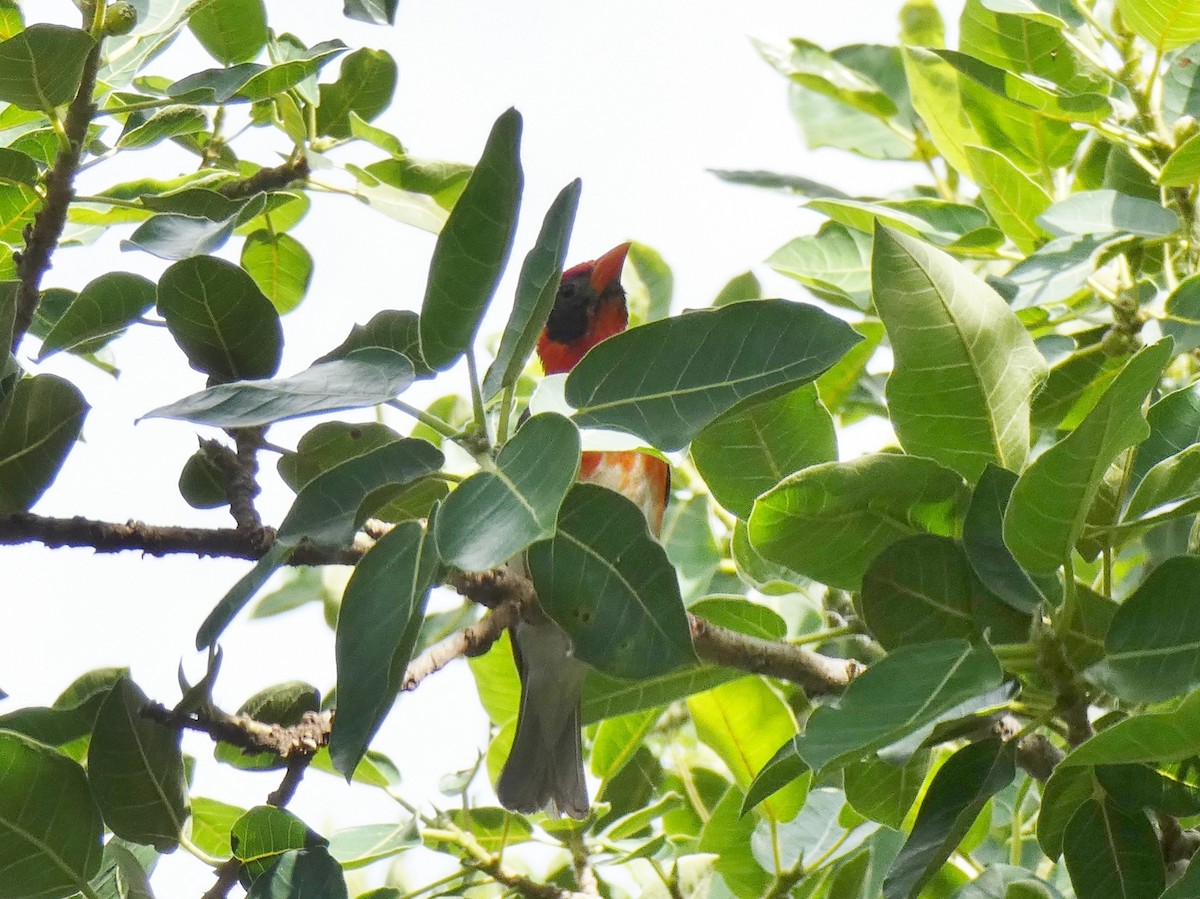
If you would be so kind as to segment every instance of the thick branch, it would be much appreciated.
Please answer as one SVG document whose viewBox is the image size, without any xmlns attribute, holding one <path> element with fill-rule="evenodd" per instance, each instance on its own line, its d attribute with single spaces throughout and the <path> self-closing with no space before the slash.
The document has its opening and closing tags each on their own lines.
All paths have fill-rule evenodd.
<svg viewBox="0 0 1200 899">
<path fill-rule="evenodd" d="M 219 187 L 218 191 L 230 199 L 241 199 L 250 197 L 256 194 L 283 189 L 295 181 L 307 179 L 310 173 L 308 160 L 302 156 L 274 167 L 264 167 L 250 177 L 228 182 Z"/>
<path fill-rule="evenodd" d="M 332 712 L 306 712 L 297 724 L 288 726 L 260 721 L 246 715 L 230 715 L 218 709 L 182 712 L 169 709 L 159 703 L 150 703 L 142 711 L 142 716 L 171 728 L 194 730 L 208 734 L 213 740 L 229 743 L 248 753 L 271 752 L 284 759 L 299 757 L 310 758 L 319 749 L 328 743 L 332 725 Z"/>
<path fill-rule="evenodd" d="M 101 59 L 101 44 L 98 40 L 85 59 L 80 86 L 68 109 L 64 124 L 66 142 L 57 154 L 54 165 L 46 177 L 46 199 L 27 231 L 25 247 L 17 259 L 18 284 L 11 346 L 14 354 L 32 323 L 40 299 L 41 281 L 51 265 L 51 259 L 63 231 L 74 192 L 73 184 L 81 159 L 89 125 L 94 111 L 93 95 Z"/>
</svg>

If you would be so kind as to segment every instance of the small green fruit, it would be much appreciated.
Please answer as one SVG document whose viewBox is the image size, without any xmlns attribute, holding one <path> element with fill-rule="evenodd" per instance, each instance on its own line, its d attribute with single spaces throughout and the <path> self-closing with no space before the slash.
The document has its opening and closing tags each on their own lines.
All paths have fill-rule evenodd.
<svg viewBox="0 0 1200 899">
<path fill-rule="evenodd" d="M 105 36 L 116 36 L 128 34 L 136 26 L 138 18 L 136 9 L 128 2 L 116 2 L 107 8 L 104 19 L 103 30 Z"/>
</svg>

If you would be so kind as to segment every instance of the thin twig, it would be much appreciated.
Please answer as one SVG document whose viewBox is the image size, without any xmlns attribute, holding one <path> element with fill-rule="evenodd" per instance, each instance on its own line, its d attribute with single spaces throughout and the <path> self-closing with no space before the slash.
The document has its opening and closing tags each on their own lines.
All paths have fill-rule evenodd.
<svg viewBox="0 0 1200 899">
<path fill-rule="evenodd" d="M 452 634 L 430 647 L 410 662 L 401 686 L 402 691 L 414 691 L 426 677 L 440 670 L 456 658 L 478 656 L 488 651 L 504 630 L 516 622 L 520 613 L 520 603 L 510 601 L 500 605 L 478 621 Z"/>
</svg>

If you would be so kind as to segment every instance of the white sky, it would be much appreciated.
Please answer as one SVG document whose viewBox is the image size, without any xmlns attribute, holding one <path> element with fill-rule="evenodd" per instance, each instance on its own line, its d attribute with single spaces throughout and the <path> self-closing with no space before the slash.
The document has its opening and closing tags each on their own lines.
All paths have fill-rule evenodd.
<svg viewBox="0 0 1200 899">
<path fill-rule="evenodd" d="M 476 158 L 494 118 L 511 105 L 524 114 L 523 160 L 526 184 L 512 276 L 536 233 L 544 210 L 562 185 L 581 175 L 584 187 L 568 263 L 587 259 L 630 237 L 658 249 L 675 271 L 676 308 L 707 305 L 726 280 L 754 265 L 772 293 L 804 300 L 800 285 L 765 273 L 759 262 L 790 238 L 813 231 L 818 219 L 798 208 L 798 200 L 719 182 L 706 168 L 761 168 L 802 174 L 856 194 L 886 193 L 912 176 L 903 164 L 863 162 L 836 151 L 805 152 L 788 111 L 784 81 L 756 56 L 751 36 L 779 45 L 795 34 L 829 47 L 858 42 L 895 43 L 898 0 L 842 0 L 835 4 L 789 0 L 575 0 L 489 0 L 403 0 L 394 29 L 366 26 L 342 18 L 339 0 L 267 0 L 271 24 L 311 44 L 337 36 L 351 46 L 386 47 L 397 59 L 401 73 L 395 103 L 376 124 L 396 133 L 415 155 L 469 162 Z M 159 559 L 29 547 L 3 549 L 7 628 L 0 632 L 0 686 L 11 695 L 0 710 L 50 702 L 77 674 L 102 665 L 131 665 L 135 679 L 153 697 L 171 705 L 179 695 L 174 676 L 181 658 L 194 679 L 203 662 L 191 649 L 198 623 L 249 563 L 227 560 Z M 195 427 L 159 419 L 134 426 L 135 417 L 204 386 L 164 330 L 139 328 L 113 345 L 123 375 L 118 382 L 75 360 L 58 356 L 36 370 L 59 372 L 77 382 L 93 407 L 79 444 L 36 513 L 223 527 L 231 523 L 226 510 L 192 511 L 177 494 L 178 470 L 197 445 Z M 286 345 L 281 375 L 302 369 L 381 308 L 419 308 L 433 237 L 391 221 L 344 197 L 318 197 L 306 221 L 295 232 L 317 259 L 313 286 L 301 309 L 284 318 Z M 458 662 L 400 701 L 375 745 L 399 762 L 410 799 L 437 801 L 436 775 L 472 764 L 488 735 L 466 666 Z M 222 640 L 226 656 L 215 699 L 229 710 L 263 686 L 303 678 L 325 690 L 334 682 L 332 638 L 314 605 L 282 617 L 234 624 Z M 395 819 L 397 806 L 326 775 L 311 773 L 291 809 L 327 835 L 338 826 Z M 93 248 L 60 252 L 45 285 L 79 288 L 101 272 L 119 267 L 156 276 L 166 264 L 143 253 L 117 253 L 127 229 Z M 208 740 L 189 736 L 184 748 L 198 756 L 197 793 L 248 806 L 260 803 L 279 776 L 230 773 L 212 764 Z M 195 164 L 159 147 L 89 171 L 83 192 L 142 174 L 173 176 Z M 159 897 L 198 895 L 211 883 L 208 871 L 180 851 L 164 862 L 155 881 Z M 186 33 L 149 71 L 176 76 L 214 65 Z M 266 521 L 278 523 L 292 496 L 273 475 L 275 457 L 265 454 L 266 491 L 260 503 Z M 29 21 L 77 22 L 68 0 L 35 0 L 24 4 Z M 515 278 L 508 277 L 484 332 L 502 327 Z M 313 421 L 274 428 L 273 441 L 291 447 Z M 411 424 L 397 415 L 388 422 L 403 431 Z M 268 147 L 255 160 L 275 164 Z"/>
</svg>

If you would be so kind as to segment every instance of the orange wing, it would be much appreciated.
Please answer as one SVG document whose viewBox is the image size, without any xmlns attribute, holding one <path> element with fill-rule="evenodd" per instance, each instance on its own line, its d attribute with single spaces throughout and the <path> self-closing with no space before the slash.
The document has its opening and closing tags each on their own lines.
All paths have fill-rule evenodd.
<svg viewBox="0 0 1200 899">
<path fill-rule="evenodd" d="M 643 512 L 655 537 L 659 533 L 669 489 L 669 465 L 656 455 L 633 451 L 583 452 L 579 480 L 597 484 L 619 492 L 634 502 Z"/>
</svg>

